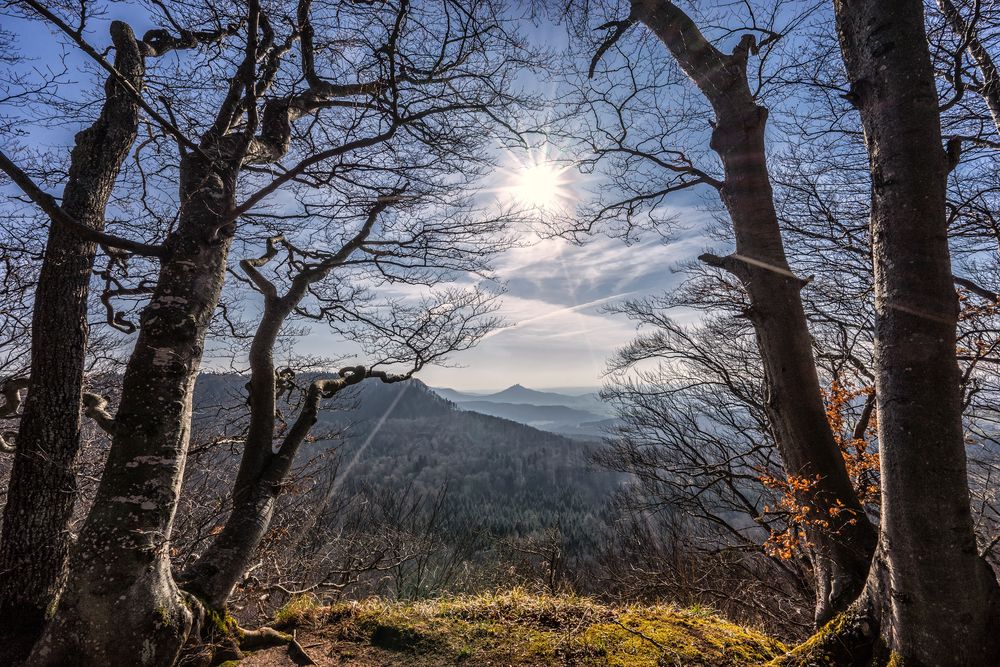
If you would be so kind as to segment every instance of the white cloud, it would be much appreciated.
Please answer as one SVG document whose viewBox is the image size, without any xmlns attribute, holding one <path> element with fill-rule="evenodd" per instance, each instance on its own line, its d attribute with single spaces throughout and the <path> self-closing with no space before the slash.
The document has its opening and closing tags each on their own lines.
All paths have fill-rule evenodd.
<svg viewBox="0 0 1000 667">
<path fill-rule="evenodd" d="M 600 386 L 606 361 L 616 348 L 626 343 L 636 333 L 632 321 L 603 312 L 603 306 L 620 300 L 658 294 L 675 287 L 683 277 L 674 270 L 679 263 L 695 258 L 709 243 L 702 234 L 704 214 L 694 209 L 678 209 L 678 214 L 689 223 L 689 232 L 668 244 L 652 236 L 630 246 L 616 239 L 597 237 L 581 247 L 559 239 L 545 239 L 531 245 L 510 250 L 501 257 L 496 268 L 509 287 L 499 314 L 512 325 L 492 333 L 474 349 L 454 355 L 449 362 L 463 367 L 432 367 L 423 370 L 419 377 L 428 384 L 470 390 L 502 389 L 517 382 L 533 388 Z M 313 350 L 329 345 L 321 333 L 308 342 Z M 691 314 L 677 313 L 686 320 Z"/>
</svg>

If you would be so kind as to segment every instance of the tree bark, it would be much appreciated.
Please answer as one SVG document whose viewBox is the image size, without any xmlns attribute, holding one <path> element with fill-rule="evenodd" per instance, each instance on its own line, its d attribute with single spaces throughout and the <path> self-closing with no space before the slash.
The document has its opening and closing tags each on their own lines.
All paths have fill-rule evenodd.
<svg viewBox="0 0 1000 667">
<path fill-rule="evenodd" d="M 140 332 L 124 376 L 122 399 L 116 418 L 112 446 L 95 500 L 73 553 L 68 579 L 54 616 L 28 662 L 34 665 L 116 665 L 121 664 L 172 665 L 193 624 L 193 613 L 170 575 L 169 539 L 187 451 L 192 394 L 202 354 L 206 331 L 221 293 L 234 226 L 224 221 L 235 205 L 234 193 L 239 160 L 227 160 L 222 149 L 210 151 L 220 157 L 210 162 L 192 152 L 182 157 L 180 199 L 182 203 L 177 230 L 167 241 L 169 257 L 163 261 L 157 286 L 141 317 Z"/>
<path fill-rule="evenodd" d="M 200 601 L 180 591 L 170 570 L 169 541 L 189 443 L 192 394 L 204 349 L 205 336 L 221 294 L 238 215 L 236 192 L 238 173 L 248 161 L 276 161 L 288 151 L 293 122 L 306 108 L 299 97 L 271 99 L 265 106 L 258 137 L 256 111 L 251 105 L 246 126 L 235 128 L 242 113 L 238 95 L 255 76 L 259 5 L 250 1 L 245 60 L 212 125 L 196 148 L 181 155 L 179 190 L 180 211 L 176 230 L 168 237 L 156 287 L 140 319 L 140 332 L 125 372 L 111 449 L 93 505 L 71 557 L 69 576 L 53 618 L 28 660 L 31 665 L 172 665 L 204 611 Z"/>
<path fill-rule="evenodd" d="M 80 440 L 80 402 L 88 336 L 87 317 L 89 283 L 97 245 L 84 239 L 69 226 L 52 221 L 34 300 L 30 381 L 17 441 L 0 542 L 0 617 L 5 619 L 4 631 L 29 647 L 41 630 L 61 586 L 70 540 L 69 523 L 77 497 L 74 467 Z M 99 117 L 90 127 L 77 134 L 61 208 L 71 218 L 96 230 L 103 230 L 105 209 L 122 163 L 136 138 L 139 118 L 139 103 L 111 76 L 105 84 L 106 98 Z M 139 44 L 128 25 L 115 21 L 111 27 L 116 69 L 138 90 L 142 89 L 145 67 Z"/>
<path fill-rule="evenodd" d="M 702 260 L 730 271 L 742 281 L 752 304 L 748 314 L 753 324 L 764 367 L 768 391 L 767 406 L 786 474 L 815 480 L 803 499 L 817 516 L 829 521 L 829 527 L 806 526 L 816 584 L 816 623 L 821 624 L 851 603 L 863 588 L 877 538 L 854 491 L 842 455 L 827 421 L 810 335 L 800 295 L 804 282 L 793 274 L 786 260 L 770 182 L 765 150 L 766 109 L 756 103 L 747 81 L 746 62 L 753 41 L 746 36 L 732 54 L 722 53 L 704 37 L 692 20 L 672 3 L 665 0 L 633 0 L 631 18 L 642 22 L 657 35 L 712 106 L 717 118 L 710 145 L 723 162 L 725 179 L 719 192 L 732 220 L 736 243 L 736 253 L 723 258 L 705 254 Z M 834 516 L 829 513 L 835 506 L 843 509 Z"/>
<path fill-rule="evenodd" d="M 264 296 L 264 310 L 251 344 L 249 359 L 251 371 L 249 404 L 250 420 L 246 442 L 232 493 L 232 509 L 222 530 L 206 550 L 182 577 L 183 586 L 194 593 L 213 609 L 221 610 L 244 575 L 254 554 L 270 525 L 276 502 L 299 447 L 308 435 L 317 418 L 320 400 L 369 377 L 379 377 L 384 382 L 399 381 L 407 376 L 391 376 L 359 367 L 343 369 L 339 378 L 314 381 L 307 391 L 300 413 L 283 439 L 277 453 L 273 450 L 276 422 L 276 372 L 273 355 L 273 349 L 281 329 L 305 296 L 310 285 L 326 277 L 336 267 L 342 264 L 368 237 L 380 213 L 389 205 L 390 199 L 380 199 L 369 213 L 366 222 L 352 239 L 325 260 L 297 274 L 285 294 L 279 296 L 276 287 L 256 270 L 274 256 L 274 239 L 270 240 L 267 253 L 259 259 L 242 261 L 240 265 Z"/>
<path fill-rule="evenodd" d="M 851 98 L 860 111 L 872 176 L 871 232 L 875 278 L 877 391 L 882 495 L 879 551 L 866 594 L 880 629 L 881 644 L 905 665 L 994 665 L 1000 663 L 1000 589 L 991 570 L 977 554 L 970 508 L 956 349 L 957 298 L 952 283 L 946 212 L 947 155 L 942 145 L 938 100 L 919 0 L 834 0 L 838 32 L 851 86 Z"/>
</svg>

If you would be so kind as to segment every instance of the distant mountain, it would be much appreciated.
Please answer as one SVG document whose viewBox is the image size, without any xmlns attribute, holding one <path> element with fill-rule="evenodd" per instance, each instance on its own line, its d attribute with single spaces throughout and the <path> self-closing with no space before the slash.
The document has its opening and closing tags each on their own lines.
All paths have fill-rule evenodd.
<svg viewBox="0 0 1000 667">
<path fill-rule="evenodd" d="M 483 400 L 462 401 L 458 406 L 462 409 L 507 419 L 545 430 L 549 430 L 554 426 L 573 423 L 585 423 L 593 421 L 594 417 L 592 413 L 560 405 L 539 405 L 506 403 Z"/>
<path fill-rule="evenodd" d="M 466 392 L 462 392 L 448 388 L 432 388 L 432 390 L 440 396 L 448 400 L 456 403 L 481 399 L 484 395 L 475 394 Z"/>
<path fill-rule="evenodd" d="M 482 397 L 485 400 L 518 404 L 532 404 L 539 405 L 548 404 L 552 405 L 559 404 L 563 401 L 574 401 L 578 398 L 550 392 L 546 392 L 529 389 L 520 384 L 516 384 L 499 392 Z"/>
<path fill-rule="evenodd" d="M 319 421 L 339 419 L 338 415 L 346 411 L 346 419 L 367 421 L 384 419 L 403 420 L 423 419 L 430 417 L 450 417 L 456 413 L 455 405 L 440 396 L 421 381 L 415 379 L 399 383 L 385 384 L 377 380 L 366 380 L 355 387 L 343 393 L 341 401 L 335 402 L 333 409 L 321 412 Z"/>
<path fill-rule="evenodd" d="M 613 412 L 595 393 L 573 395 L 529 389 L 518 383 L 500 392 L 481 395 L 441 388 L 432 388 L 438 395 L 458 405 L 462 409 L 505 418 L 555 433 L 570 434 L 592 440 L 602 438 L 606 427 L 614 423 Z"/>
<path fill-rule="evenodd" d="M 610 417 L 609 408 L 601 401 L 597 394 L 592 393 L 577 396 L 530 389 L 518 384 L 497 393 L 478 396 L 468 400 L 480 400 L 504 403 L 539 405 L 561 405 L 598 414 L 605 414 Z"/>
<path fill-rule="evenodd" d="M 587 459 L 591 446 L 583 442 L 540 430 L 521 423 L 454 406 L 418 380 L 389 385 L 367 380 L 358 387 L 351 410 L 321 412 L 317 429 L 347 425 L 346 442 L 338 445 L 344 461 L 353 461 L 345 484 L 348 489 L 370 485 L 385 489 L 411 489 L 430 496 L 448 485 L 453 509 L 459 518 L 499 536 L 527 536 L 559 523 L 572 548 L 588 551 L 593 548 L 602 505 L 621 481 L 621 476 L 593 467 Z M 533 406 L 510 406 L 529 409 Z"/>
</svg>

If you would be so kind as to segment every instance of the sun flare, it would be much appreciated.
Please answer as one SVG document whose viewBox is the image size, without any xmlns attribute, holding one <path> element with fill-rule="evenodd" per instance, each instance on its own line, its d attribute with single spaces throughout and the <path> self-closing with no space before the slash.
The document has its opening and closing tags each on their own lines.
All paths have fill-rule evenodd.
<svg viewBox="0 0 1000 667">
<path fill-rule="evenodd" d="M 564 209 L 572 199 L 571 182 L 568 175 L 569 167 L 562 166 L 541 157 L 524 163 L 518 163 L 514 168 L 507 170 L 505 179 L 500 191 L 510 202 L 522 208 L 548 212 Z"/>
</svg>

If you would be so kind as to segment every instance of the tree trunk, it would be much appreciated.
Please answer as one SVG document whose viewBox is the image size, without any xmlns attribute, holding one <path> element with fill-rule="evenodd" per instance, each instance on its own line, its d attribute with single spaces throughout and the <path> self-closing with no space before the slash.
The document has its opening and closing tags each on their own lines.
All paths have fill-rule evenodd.
<svg viewBox="0 0 1000 667">
<path fill-rule="evenodd" d="M 337 380 L 316 380 L 308 390 L 300 413 L 283 439 L 277 453 L 273 449 L 276 421 L 276 371 L 272 352 L 282 327 L 306 295 L 310 285 L 324 278 L 337 266 L 343 263 L 368 237 L 379 214 L 389 205 L 390 199 L 381 199 L 369 212 L 366 222 L 352 239 L 320 263 L 297 274 L 285 294 L 279 296 L 277 288 L 257 270 L 274 256 L 276 238 L 269 240 L 267 252 L 258 259 L 241 261 L 241 267 L 264 297 L 264 309 L 250 348 L 250 422 L 244 449 L 232 494 L 232 509 L 223 529 L 212 543 L 183 576 L 184 587 L 197 595 L 216 611 L 224 608 L 270 525 L 277 498 L 299 447 L 316 421 L 320 399 L 370 376 L 364 368 L 344 369 Z M 377 373 L 385 382 L 396 381 L 383 373 Z"/>
<path fill-rule="evenodd" d="M 256 549 L 269 527 L 280 483 L 268 483 L 266 473 L 274 457 L 273 448 L 276 403 L 275 372 L 273 348 L 279 332 L 293 306 L 273 293 L 265 293 L 265 309 L 251 344 L 250 355 L 251 376 L 250 385 L 250 426 L 232 493 L 232 509 L 222 531 L 183 577 L 183 585 L 203 599 L 212 609 L 223 609 L 234 589 L 243 576 Z"/>
<path fill-rule="evenodd" d="M 317 420 L 320 400 L 331 397 L 345 388 L 372 377 L 379 378 L 382 382 L 391 383 L 407 379 L 409 375 L 389 375 L 381 371 L 371 371 L 362 366 L 342 368 L 338 378 L 315 380 L 308 389 L 298 416 L 284 437 L 278 451 L 274 452 L 269 449 L 262 463 L 253 476 L 248 476 L 234 486 L 234 506 L 223 529 L 210 546 L 183 577 L 184 587 L 195 594 L 213 610 L 223 610 L 232 592 L 243 576 L 251 559 L 269 527 L 278 495 L 288 475 L 297 452 Z"/>
<path fill-rule="evenodd" d="M 18 435 L 0 542 L 0 617 L 5 618 L 5 631 L 31 647 L 58 595 L 70 542 L 69 523 L 77 496 L 74 466 L 80 441 L 80 403 L 88 335 L 87 320 L 88 290 L 97 244 L 82 239 L 71 227 L 52 221 L 34 300 L 30 383 Z M 136 138 L 140 106 L 111 76 L 105 85 L 106 99 L 98 119 L 90 127 L 77 134 L 61 209 L 76 221 L 102 231 L 106 206 L 122 163 Z M 113 22 L 111 28 L 116 68 L 137 90 L 143 88 L 144 62 L 132 30 L 125 23 Z"/>
<path fill-rule="evenodd" d="M 956 349 L 957 298 L 952 283 L 946 216 L 946 181 L 949 164 L 942 144 L 937 93 L 925 35 L 922 4 L 917 0 L 834 0 L 837 25 L 854 101 L 860 111 L 872 176 L 871 233 L 875 275 L 877 393 L 882 495 L 879 557 L 869 585 L 883 645 L 906 665 L 1000 665 L 1000 590 L 992 572 L 977 553 L 970 508 Z"/>
<path fill-rule="evenodd" d="M 205 335 L 221 293 L 234 226 L 221 224 L 234 205 L 236 167 L 221 156 L 210 164 L 192 152 L 182 159 L 180 197 L 182 204 L 177 230 L 167 242 L 168 257 L 163 259 L 157 287 L 142 314 L 140 333 L 126 370 L 112 447 L 93 506 L 73 552 L 69 576 L 54 617 L 29 660 L 32 665 L 172 665 L 192 626 L 192 612 L 170 575 L 169 539 L 182 477 L 189 436 L 192 393 L 202 355 Z"/>
<path fill-rule="evenodd" d="M 705 255 L 700 259 L 730 271 L 742 281 L 752 304 L 748 314 L 754 326 L 766 376 L 769 413 L 786 474 L 815 481 L 801 500 L 811 507 L 815 515 L 829 521 L 829 528 L 806 527 L 816 582 L 816 622 L 820 625 L 852 602 L 863 588 L 877 537 L 855 493 L 841 453 L 828 424 L 800 291 L 805 283 L 791 272 L 784 251 L 770 183 L 765 151 L 766 109 L 757 105 L 746 78 L 746 58 L 752 43 L 745 38 L 731 55 L 723 54 L 707 41 L 689 17 L 667 0 L 635 0 L 632 4 L 632 17 L 648 26 L 666 46 L 711 104 L 717 118 L 710 145 L 723 162 L 725 177 L 720 194 L 732 220 L 737 252 L 725 258 Z M 844 509 L 834 516 L 829 511 L 835 507 Z"/>
<path fill-rule="evenodd" d="M 273 355 L 273 349 L 281 328 L 306 294 L 310 284 L 323 278 L 349 255 L 366 238 L 378 214 L 387 204 L 381 203 L 372 210 L 366 224 L 355 238 L 326 261 L 295 276 L 285 295 L 279 296 L 275 286 L 254 269 L 268 260 L 270 252 L 259 260 L 245 260 L 240 264 L 264 295 L 264 311 L 252 342 L 249 357 L 251 370 L 250 393 L 250 425 L 232 495 L 232 509 L 222 530 L 208 548 L 182 577 L 184 587 L 197 595 L 213 610 L 223 610 L 234 589 L 241 579 L 270 525 L 277 499 L 298 450 L 316 421 L 321 398 L 328 398 L 341 389 L 361 381 L 371 374 L 362 367 L 343 370 L 337 379 L 315 381 L 309 387 L 298 416 L 284 437 L 278 450 L 273 449 L 276 421 L 276 372 Z M 384 373 L 376 373 L 386 382 L 396 381 Z"/>
</svg>

